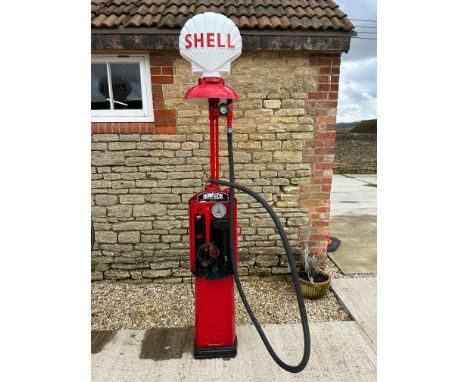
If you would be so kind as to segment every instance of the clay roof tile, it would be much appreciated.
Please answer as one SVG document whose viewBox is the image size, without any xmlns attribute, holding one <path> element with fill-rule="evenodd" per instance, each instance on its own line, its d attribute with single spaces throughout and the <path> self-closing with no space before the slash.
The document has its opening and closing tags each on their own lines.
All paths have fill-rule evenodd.
<svg viewBox="0 0 468 382">
<path fill-rule="evenodd" d="M 222 13 L 229 17 L 242 29 L 274 29 L 281 30 L 294 29 L 352 31 L 354 27 L 345 14 L 334 1 L 329 0 L 175 0 L 91 0 L 91 24 L 93 28 L 142 27 L 148 27 L 180 29 L 191 16 L 208 11 Z"/>
</svg>

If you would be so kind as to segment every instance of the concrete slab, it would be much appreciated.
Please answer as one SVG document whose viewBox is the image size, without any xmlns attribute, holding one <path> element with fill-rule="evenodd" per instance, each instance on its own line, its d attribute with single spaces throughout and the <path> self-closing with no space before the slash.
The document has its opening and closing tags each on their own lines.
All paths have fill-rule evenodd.
<svg viewBox="0 0 468 382">
<path fill-rule="evenodd" d="M 354 177 L 354 178 L 368 183 L 371 184 L 377 185 L 377 174 L 351 174 L 346 176 Z"/>
<path fill-rule="evenodd" d="M 330 221 L 330 233 L 341 240 L 341 244 L 337 251 L 328 254 L 344 274 L 363 273 L 377 273 L 377 248 L 376 244 L 377 226 L 376 222 L 377 208 L 377 174 L 351 174 L 349 175 L 334 175 L 332 183 Z"/>
<path fill-rule="evenodd" d="M 328 254 L 330 258 L 340 269 L 344 274 L 365 273 L 377 273 L 377 215 L 346 215 L 344 216 L 335 216 L 330 219 L 330 229 L 331 235 L 341 239 L 341 244 L 336 251 Z"/>
<path fill-rule="evenodd" d="M 377 180 L 376 175 L 356 175 L 333 175 L 331 197 L 331 217 L 335 216 L 350 215 L 377 215 L 377 188 L 375 187 Z"/>
<path fill-rule="evenodd" d="M 333 290 L 355 319 L 358 324 L 363 330 L 375 346 L 377 345 L 377 281 L 375 277 L 369 278 L 333 279 L 331 285 Z"/>
<path fill-rule="evenodd" d="M 191 351 L 187 349 L 187 341 L 183 339 L 176 341 L 172 338 L 171 343 L 181 347 L 178 351 L 170 350 L 175 358 L 158 360 L 141 358 L 142 352 L 142 343 L 145 337 L 145 330 L 121 330 L 108 342 L 100 352 L 92 355 L 92 378 L 93 382 L 168 381 L 198 381 L 202 382 L 217 381 L 290 381 L 363 382 L 376 380 L 376 352 L 375 347 L 355 321 L 317 323 L 311 326 L 312 340 L 312 352 L 310 362 L 301 374 L 291 374 L 284 371 L 276 365 L 267 352 L 253 326 L 242 326 L 238 328 L 238 357 L 228 360 L 222 359 L 194 360 Z M 302 355 L 302 331 L 299 324 L 286 324 L 284 325 L 266 325 L 265 330 L 277 352 L 286 362 L 297 363 Z M 183 335 L 192 332 L 188 330 L 179 332 Z"/>
</svg>

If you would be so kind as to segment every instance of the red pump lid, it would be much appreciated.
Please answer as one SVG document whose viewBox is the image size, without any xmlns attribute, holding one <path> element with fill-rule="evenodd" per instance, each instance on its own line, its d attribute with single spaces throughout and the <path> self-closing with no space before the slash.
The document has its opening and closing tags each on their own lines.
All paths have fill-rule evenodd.
<svg viewBox="0 0 468 382">
<path fill-rule="evenodd" d="M 234 100 L 238 100 L 239 98 L 238 94 L 231 88 L 225 85 L 224 84 L 224 79 L 219 77 L 204 77 L 198 79 L 198 84 L 190 88 L 186 93 L 184 97 L 189 103 L 197 105 L 204 105 L 208 103 L 207 99 L 220 99 L 220 102 L 225 102 L 229 99 Z"/>
</svg>

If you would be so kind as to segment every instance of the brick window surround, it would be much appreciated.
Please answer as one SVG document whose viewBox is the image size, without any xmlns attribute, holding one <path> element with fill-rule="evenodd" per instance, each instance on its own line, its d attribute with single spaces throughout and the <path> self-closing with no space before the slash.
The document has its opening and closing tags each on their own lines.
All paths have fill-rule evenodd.
<svg viewBox="0 0 468 382">
<path fill-rule="evenodd" d="M 168 109 L 164 107 L 164 100 L 162 84 L 172 84 L 174 80 L 173 76 L 174 68 L 173 66 L 174 58 L 165 56 L 159 52 L 150 52 L 150 66 L 153 106 L 153 110 L 155 122 L 91 122 L 91 130 L 93 134 L 100 133 L 149 133 L 172 134 L 176 134 L 176 109 Z"/>
</svg>

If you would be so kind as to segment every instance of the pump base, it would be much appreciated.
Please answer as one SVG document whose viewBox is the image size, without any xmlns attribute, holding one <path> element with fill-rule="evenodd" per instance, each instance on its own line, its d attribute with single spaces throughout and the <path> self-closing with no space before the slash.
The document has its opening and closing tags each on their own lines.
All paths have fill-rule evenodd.
<svg viewBox="0 0 468 382">
<path fill-rule="evenodd" d="M 194 359 L 220 358 L 232 358 L 236 357 L 237 353 L 237 336 L 233 346 L 226 346 L 200 347 L 194 346 Z"/>
</svg>

